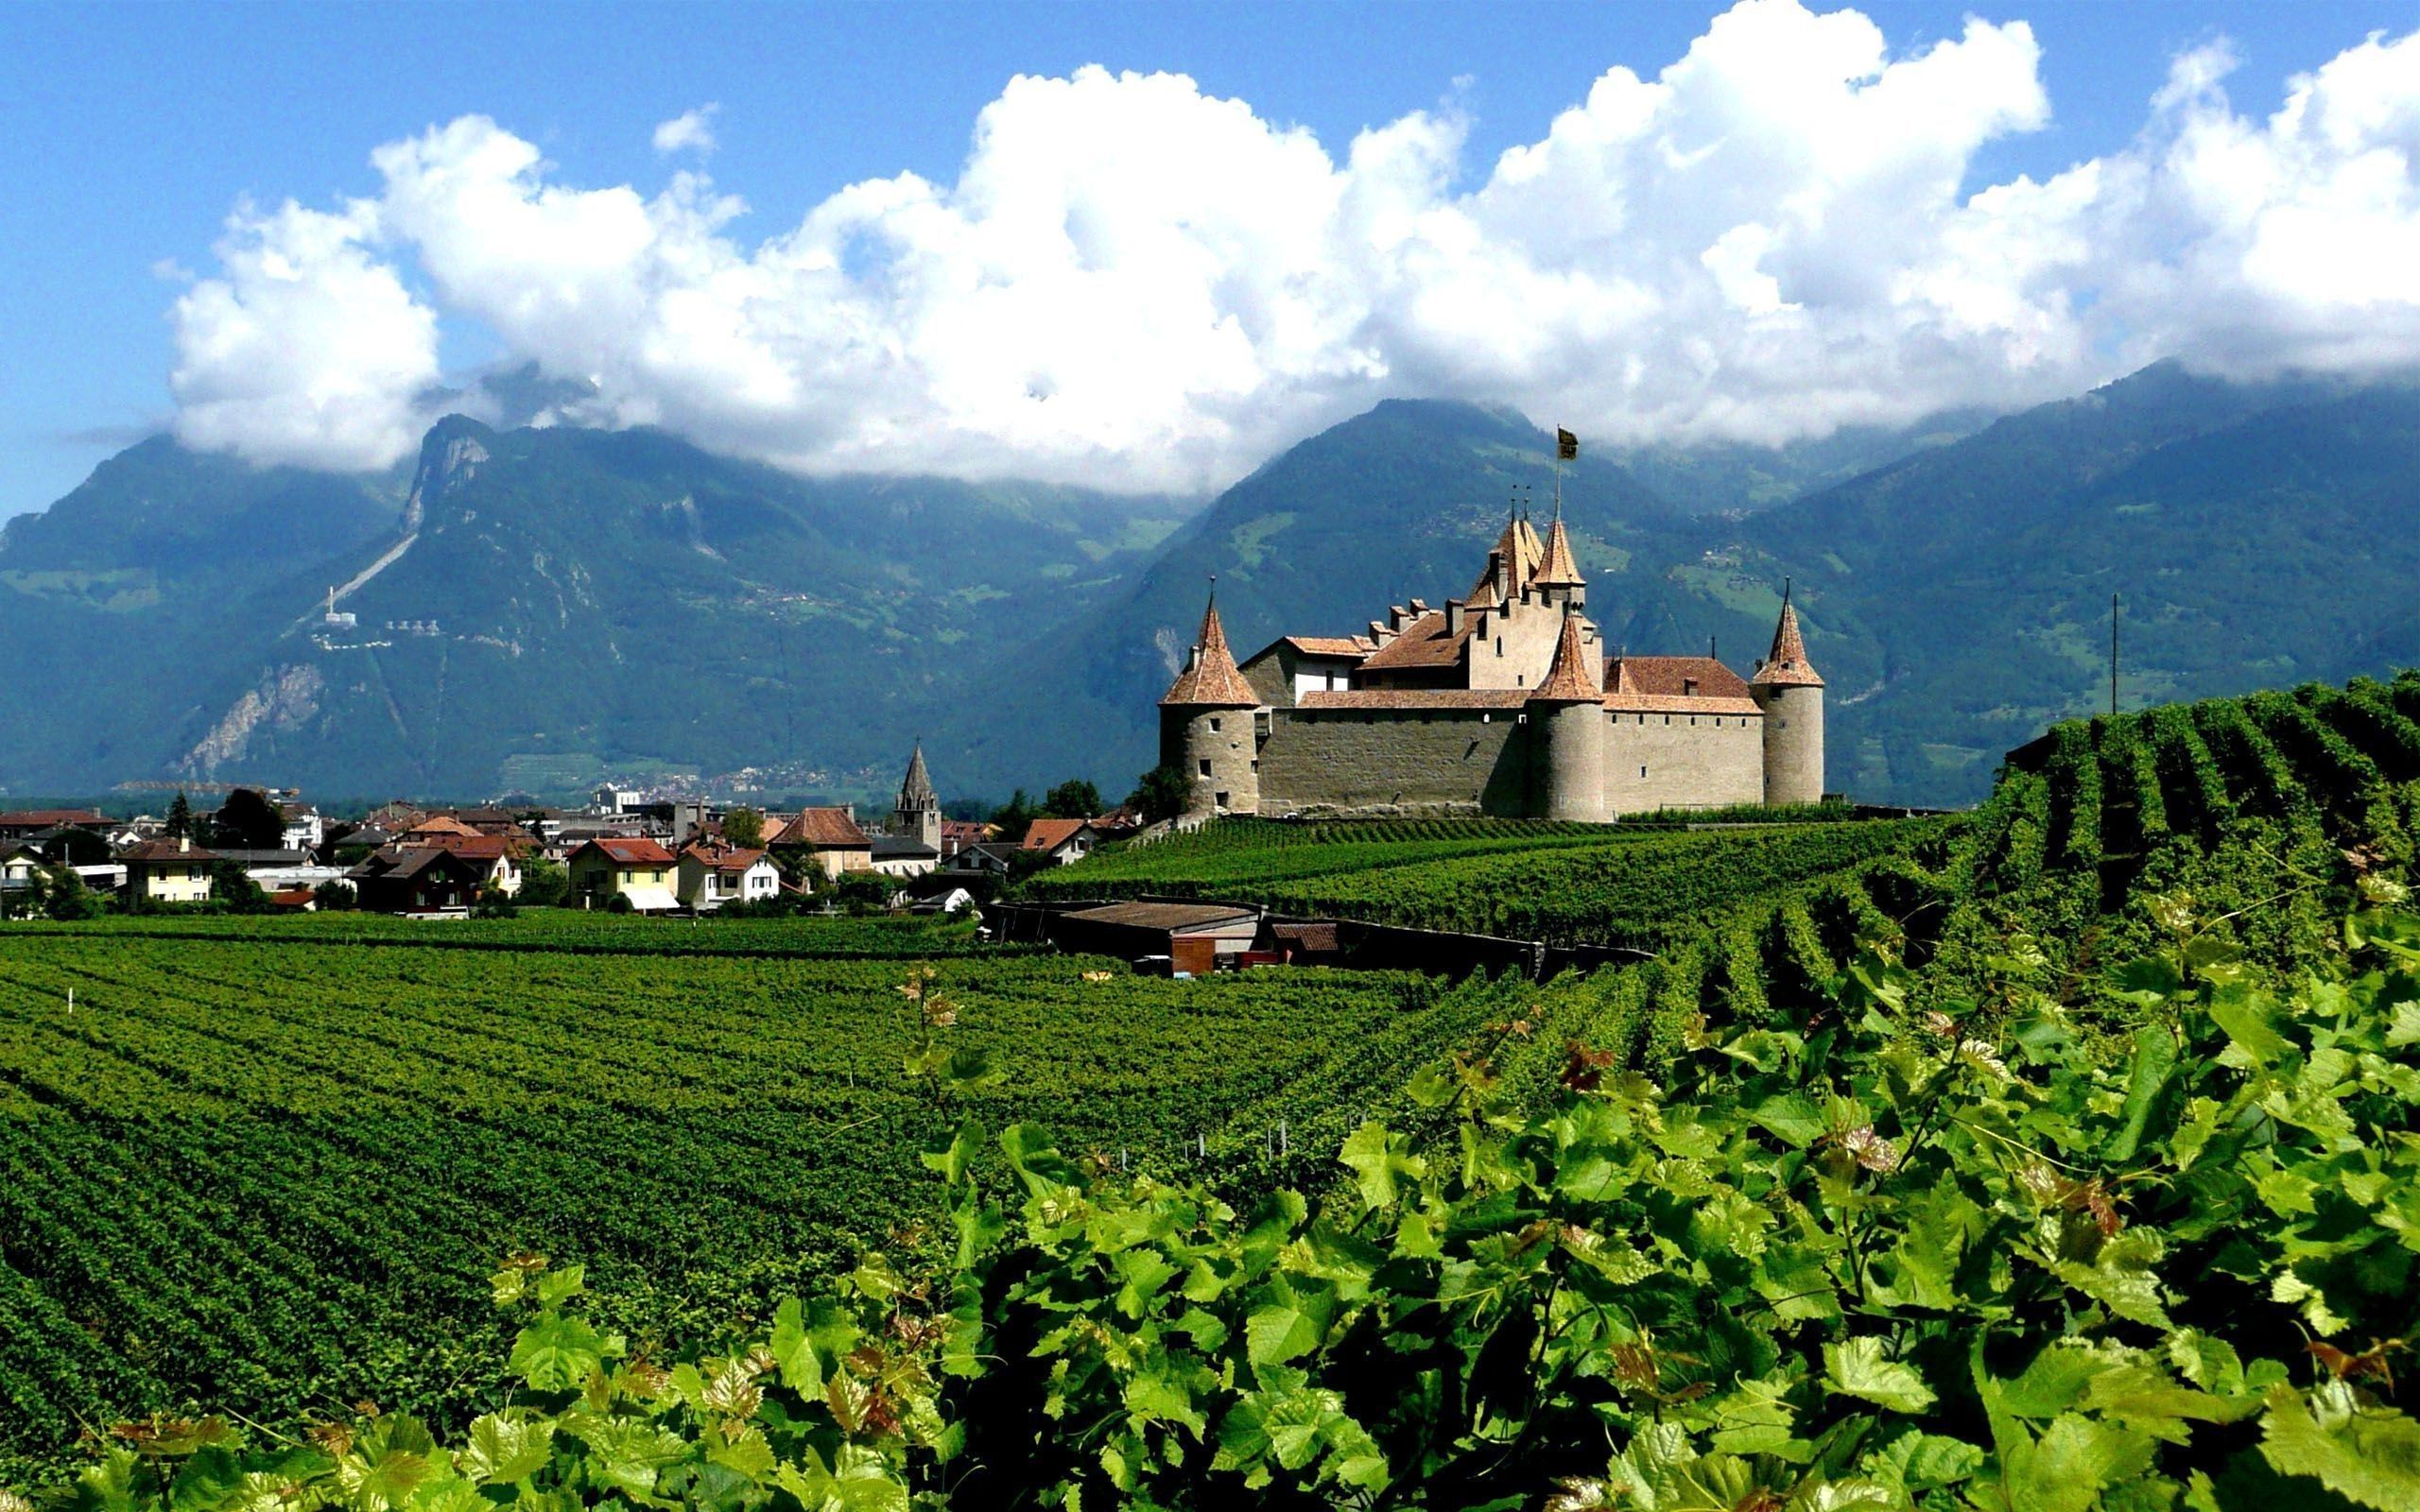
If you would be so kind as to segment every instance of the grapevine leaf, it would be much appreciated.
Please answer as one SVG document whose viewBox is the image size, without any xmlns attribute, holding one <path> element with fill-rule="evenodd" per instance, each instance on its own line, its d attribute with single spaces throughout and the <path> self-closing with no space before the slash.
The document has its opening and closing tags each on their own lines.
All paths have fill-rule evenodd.
<svg viewBox="0 0 2420 1512">
<path fill-rule="evenodd" d="M 1824 1385 L 1834 1393 L 1851 1396 L 1903 1413 L 1917 1414 L 1932 1404 L 1936 1395 L 1910 1366 L 1884 1358 L 1883 1341 L 1872 1335 L 1822 1346 L 1825 1367 Z"/>
<path fill-rule="evenodd" d="M 551 1423 L 542 1420 L 518 1420 L 493 1413 L 474 1421 L 459 1459 L 459 1469 L 479 1485 L 513 1485 L 525 1480 L 549 1462 L 554 1433 Z"/>
<path fill-rule="evenodd" d="M 1751 1120 L 1791 1148 L 1802 1149 L 1813 1143 L 1830 1130 L 1830 1123 L 1824 1111 L 1811 1097 L 1803 1092 L 1789 1092 L 1767 1099 L 1748 1113 Z"/>
<path fill-rule="evenodd" d="M 2394 1407 L 2360 1404 L 2342 1383 L 2330 1383 L 2313 1393 L 2311 1401 L 2281 1383 L 2269 1389 L 2262 1424 L 2264 1458 L 2282 1474 L 2312 1477 L 2353 1502 L 2386 1512 L 2406 1512 L 2420 1504 L 2420 1423 Z"/>
<path fill-rule="evenodd" d="M 604 1360 L 607 1342 L 584 1321 L 548 1313 L 518 1332 L 510 1359 L 510 1368 L 534 1389 L 544 1392 L 568 1390 L 580 1386 Z"/>
<path fill-rule="evenodd" d="M 1426 1161 L 1409 1152 L 1409 1141 L 1391 1133 L 1380 1122 L 1371 1121 L 1363 1123 L 1344 1143 L 1339 1156 L 1340 1161 L 1354 1170 L 1365 1207 L 1374 1211 L 1390 1207 L 1397 1200 L 1399 1175 L 1416 1179 L 1426 1175 Z"/>
<path fill-rule="evenodd" d="M 826 1379 L 859 1340 L 859 1330 L 830 1298 L 819 1298 L 810 1305 L 792 1297 L 782 1302 L 776 1310 L 769 1346 L 785 1386 L 811 1400 L 821 1396 Z"/>
<path fill-rule="evenodd" d="M 1254 1366 L 1280 1365 L 1316 1349 L 1323 1340 L 1335 1306 L 1331 1296 L 1316 1286 L 1298 1286 L 1280 1275 L 1259 1292 L 1260 1299 L 1246 1317 L 1247 1356 Z"/>
<path fill-rule="evenodd" d="M 962 1123 L 953 1138 L 945 1143 L 921 1154 L 920 1159 L 924 1165 L 941 1176 L 945 1183 L 955 1186 L 961 1180 L 979 1142 L 980 1126 L 971 1118 Z"/>
</svg>

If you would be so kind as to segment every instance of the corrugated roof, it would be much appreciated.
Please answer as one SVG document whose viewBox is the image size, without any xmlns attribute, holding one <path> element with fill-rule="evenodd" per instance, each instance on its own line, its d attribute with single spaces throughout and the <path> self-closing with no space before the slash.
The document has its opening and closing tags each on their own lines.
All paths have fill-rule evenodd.
<svg viewBox="0 0 2420 1512">
<path fill-rule="evenodd" d="M 1771 650 L 1766 661 L 1751 679 L 1754 683 L 1770 686 L 1824 686 L 1824 680 L 1813 669 L 1808 660 L 1794 608 L 1786 593 Z"/>
<path fill-rule="evenodd" d="M 1257 918 L 1257 910 L 1246 906 L 1208 903 L 1124 902 L 1078 911 L 1062 916 L 1069 920 L 1178 932 Z"/>
<path fill-rule="evenodd" d="M 1257 707 L 1262 699 L 1237 669 L 1218 613 L 1214 596 L 1206 607 L 1202 623 L 1187 664 L 1178 675 L 1160 703 L 1166 706 Z"/>
<path fill-rule="evenodd" d="M 1564 616 L 1556 648 L 1547 675 L 1531 694 L 1531 700 L 1548 702 L 1588 702 L 1601 696 L 1598 682 L 1588 664 L 1591 656 L 1580 634 L 1581 616 L 1567 611 Z M 1560 521 L 1555 526 L 1560 540 Z"/>
</svg>

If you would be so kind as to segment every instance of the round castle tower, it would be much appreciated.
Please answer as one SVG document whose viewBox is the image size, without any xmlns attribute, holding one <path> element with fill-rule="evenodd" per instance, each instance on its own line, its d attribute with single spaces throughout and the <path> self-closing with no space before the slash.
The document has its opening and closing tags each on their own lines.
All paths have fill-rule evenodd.
<svg viewBox="0 0 2420 1512">
<path fill-rule="evenodd" d="M 1160 761 L 1183 770 L 1188 779 L 1185 813 L 1256 813 L 1258 809 L 1256 715 L 1262 700 L 1236 667 L 1216 609 L 1214 591 L 1189 658 L 1160 703 Z"/>
<path fill-rule="evenodd" d="M 1750 680 L 1751 695 L 1764 713 L 1763 738 L 1766 805 L 1815 804 L 1823 798 L 1824 776 L 1824 681 L 1808 661 L 1787 582 L 1783 603 L 1771 651 Z"/>
<path fill-rule="evenodd" d="M 1587 653 L 1580 636 L 1577 606 L 1566 601 L 1558 644 L 1547 677 L 1525 702 L 1537 761 L 1538 810 L 1549 820 L 1599 823 L 1607 821 L 1606 779 L 1606 715 L 1598 680 L 1587 665 Z"/>
</svg>

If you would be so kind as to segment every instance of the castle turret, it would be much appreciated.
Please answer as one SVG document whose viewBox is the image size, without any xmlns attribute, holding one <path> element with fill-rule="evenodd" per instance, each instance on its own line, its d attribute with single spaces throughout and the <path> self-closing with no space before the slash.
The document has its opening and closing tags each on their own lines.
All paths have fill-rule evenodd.
<svg viewBox="0 0 2420 1512">
<path fill-rule="evenodd" d="M 1536 760 L 1537 812 L 1550 820 L 1601 822 L 1606 821 L 1606 717 L 1597 679 L 1590 671 L 1577 610 L 1566 607 L 1552 663 L 1547 676 L 1525 702 Z"/>
<path fill-rule="evenodd" d="M 942 816 L 940 802 L 929 778 L 919 741 L 915 746 L 894 807 L 891 833 L 909 838 L 940 850 L 942 833 Z"/>
<path fill-rule="evenodd" d="M 1258 805 L 1256 715 L 1262 700 L 1237 669 L 1217 611 L 1214 592 L 1188 660 L 1161 701 L 1161 765 L 1179 767 L 1189 778 L 1185 812 L 1257 813 Z"/>
<path fill-rule="evenodd" d="M 1559 511 L 1551 525 L 1534 580 L 1547 603 L 1576 608 L 1584 607 L 1584 579 L 1580 573 L 1564 524 Z"/>
<path fill-rule="evenodd" d="M 1764 713 L 1765 801 L 1769 805 L 1817 803 L 1823 798 L 1824 776 L 1824 680 L 1809 663 L 1787 581 L 1783 603 L 1770 655 L 1759 664 L 1750 681 L 1751 695 Z"/>
</svg>

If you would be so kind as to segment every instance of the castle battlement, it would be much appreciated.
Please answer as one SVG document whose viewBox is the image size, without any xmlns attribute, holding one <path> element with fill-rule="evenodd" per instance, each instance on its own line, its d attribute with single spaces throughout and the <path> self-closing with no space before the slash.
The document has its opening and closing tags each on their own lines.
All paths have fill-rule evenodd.
<svg viewBox="0 0 2420 1512">
<path fill-rule="evenodd" d="M 1746 679 L 1714 657 L 1608 655 L 1585 609 L 1585 582 L 1560 516 L 1544 540 L 1518 515 L 1508 522 L 1470 593 L 1434 608 L 1417 598 L 1371 622 L 1366 636 L 1284 636 L 1237 664 L 1212 599 L 1186 662 L 1161 703 L 1161 762 L 1184 771 L 1191 783 L 1188 811 L 1270 815 L 1478 815 L 1599 820 L 1654 810 L 1813 802 L 1823 795 L 1823 680 L 1810 664 L 1787 587 L 1771 653 Z"/>
</svg>

